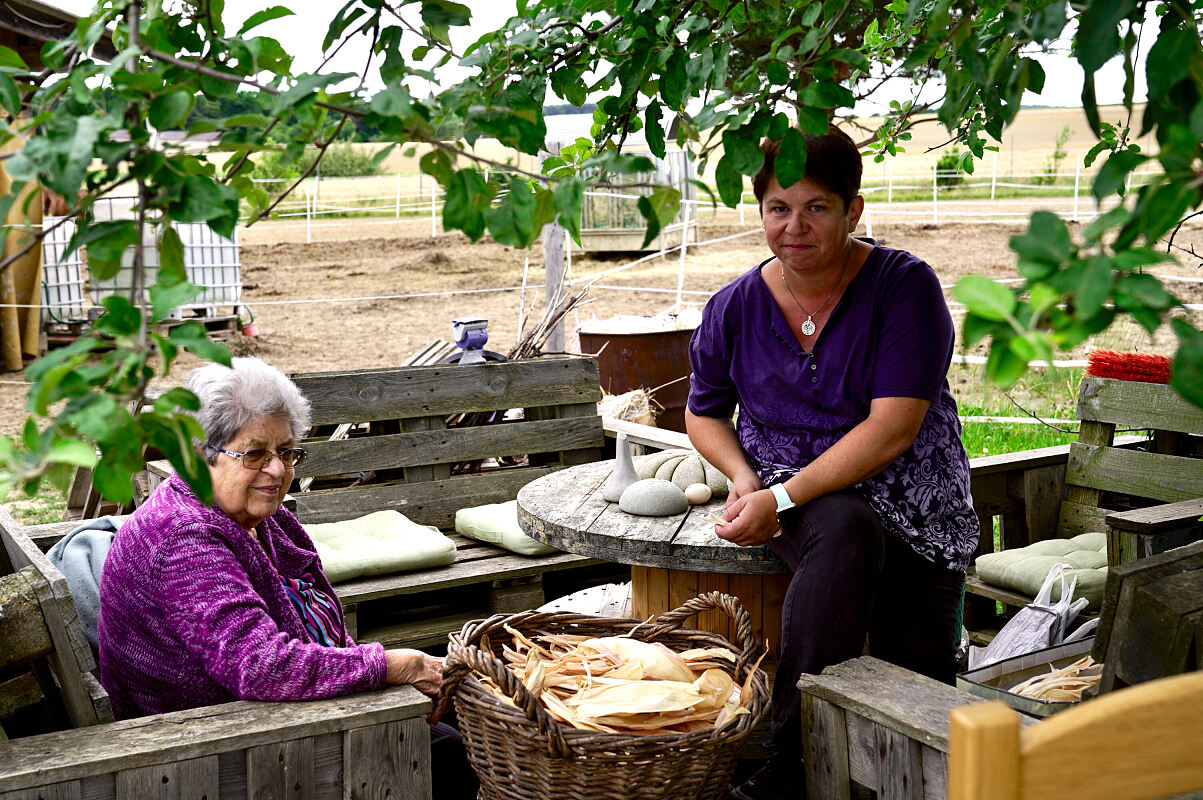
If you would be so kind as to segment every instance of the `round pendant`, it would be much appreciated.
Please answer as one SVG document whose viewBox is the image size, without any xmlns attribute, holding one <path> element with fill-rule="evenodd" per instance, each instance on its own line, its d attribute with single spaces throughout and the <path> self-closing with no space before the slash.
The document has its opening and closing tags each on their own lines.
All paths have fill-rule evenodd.
<svg viewBox="0 0 1203 800">
<path fill-rule="evenodd" d="M 801 324 L 801 331 L 803 335 L 808 336 L 812 335 L 816 332 L 816 327 L 812 319 L 809 318 Z"/>
</svg>

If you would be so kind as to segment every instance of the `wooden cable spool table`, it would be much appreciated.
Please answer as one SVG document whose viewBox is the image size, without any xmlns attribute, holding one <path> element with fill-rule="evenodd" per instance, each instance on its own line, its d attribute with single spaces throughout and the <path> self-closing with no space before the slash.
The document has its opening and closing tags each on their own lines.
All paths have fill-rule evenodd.
<svg viewBox="0 0 1203 800">
<path fill-rule="evenodd" d="M 522 487 L 517 496 L 519 526 L 531 537 L 561 550 L 632 565 L 632 616 L 645 619 L 672 609 L 699 594 L 717 590 L 737 597 L 750 614 L 757 640 L 768 643 L 770 659 L 775 660 L 780 639 L 782 604 L 792 575 L 786 565 L 766 547 L 740 547 L 716 537 L 709 513 L 723 511 L 723 499 L 688 508 L 685 513 L 666 517 L 648 517 L 629 514 L 601 498 L 601 487 L 614 467 L 614 460 L 573 466 L 541 477 Z M 720 611 L 710 611 L 698 616 L 697 627 L 737 641 L 728 616 Z"/>
</svg>

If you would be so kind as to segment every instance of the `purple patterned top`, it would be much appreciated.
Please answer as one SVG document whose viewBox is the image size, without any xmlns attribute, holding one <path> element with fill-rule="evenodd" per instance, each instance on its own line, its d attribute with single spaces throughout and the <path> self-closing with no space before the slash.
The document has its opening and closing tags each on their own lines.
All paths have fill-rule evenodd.
<svg viewBox="0 0 1203 800">
<path fill-rule="evenodd" d="M 201 503 L 179 477 L 172 475 L 121 527 L 106 558 L 101 578 L 99 622 L 99 679 L 111 698 L 114 715 L 119 719 L 216 704 L 237 699 L 272 700 L 305 700 L 344 695 L 384 686 L 387 662 L 380 643 L 331 647 L 316 644 L 278 578 L 313 575 L 316 587 L 333 598 L 336 594 L 323 573 L 313 544 L 295 517 L 283 507 L 257 527 L 263 547 L 228 516 Z M 338 624 L 346 628 L 338 607 Z"/>
<path fill-rule="evenodd" d="M 719 290 L 709 301 L 689 346 L 692 371 L 688 407 L 695 415 L 728 418 L 739 404 L 737 435 L 751 465 L 767 485 L 783 481 L 809 463 L 867 417 L 872 399 L 879 397 L 912 397 L 932 401 L 914 444 L 877 475 L 857 485 L 889 530 L 930 561 L 963 572 L 977 547 L 979 524 L 971 506 L 968 460 L 960 440 L 960 424 L 946 378 L 953 350 L 953 325 L 937 277 L 928 265 L 907 252 L 876 246 L 832 312 L 811 353 L 803 351 L 762 278 L 759 265 Z"/>
</svg>

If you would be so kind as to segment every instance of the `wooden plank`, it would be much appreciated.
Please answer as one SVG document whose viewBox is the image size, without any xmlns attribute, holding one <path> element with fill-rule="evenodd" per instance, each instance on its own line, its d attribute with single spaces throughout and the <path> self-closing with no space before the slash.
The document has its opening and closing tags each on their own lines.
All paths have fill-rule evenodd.
<svg viewBox="0 0 1203 800">
<path fill-rule="evenodd" d="M 10 792 L 0 792 L 0 800 L 83 800 L 82 788 L 79 780 L 69 782 Z"/>
<path fill-rule="evenodd" d="M 969 460 L 971 480 L 973 482 L 992 474 L 1024 470 L 1066 463 L 1069 451 L 1068 444 L 996 455 L 976 457 Z"/>
<path fill-rule="evenodd" d="M 1122 564 L 1108 570 L 1100 621 L 1096 635 L 1092 654 L 1096 661 L 1105 662 L 1113 629 L 1117 621 L 1116 612 L 1120 607 L 1131 603 L 1133 593 L 1142 585 L 1185 571 L 1203 569 L 1203 541 L 1185 547 L 1173 553 L 1163 553 L 1135 562 Z"/>
<path fill-rule="evenodd" d="M 1078 441 L 1070 445 L 1070 455 L 1066 470 L 1066 501 L 1086 506 L 1098 506 L 1101 495 L 1098 487 L 1092 487 L 1083 483 L 1082 476 L 1074 474 L 1075 452 L 1081 452 L 1080 448 L 1092 446 L 1105 447 L 1110 446 L 1114 437 L 1115 426 L 1113 424 L 1090 421 L 1082 421 L 1079 426 Z"/>
<path fill-rule="evenodd" d="M 806 796 L 834 800 L 850 800 L 850 787 L 848 744 L 844 711 L 839 707 L 816 696 L 803 693 L 801 703 L 801 716 L 804 766 L 806 778 Z"/>
<path fill-rule="evenodd" d="M 409 432 L 375 436 L 365 436 L 335 441 L 317 440 L 304 442 L 307 458 L 297 469 L 297 477 L 332 475 L 361 471 L 406 468 L 409 482 L 437 479 L 422 476 L 417 470 L 426 466 L 553 451 L 571 451 L 583 448 L 599 449 L 604 439 L 600 419 L 595 415 L 566 420 L 528 421 L 456 428 L 435 427 L 435 418 L 402 419 L 403 426 L 413 426 Z"/>
<path fill-rule="evenodd" d="M 1184 399 L 1168 385 L 1090 377 L 1084 377 L 1080 385 L 1076 415 L 1080 420 L 1096 420 L 1129 427 L 1167 430 L 1191 433 L 1203 433 L 1203 410 Z"/>
<path fill-rule="evenodd" d="M 1107 513 L 1105 520 L 1107 525 L 1115 529 L 1147 534 L 1193 525 L 1203 516 L 1203 497 L 1174 503 L 1170 503 L 1129 511 Z"/>
<path fill-rule="evenodd" d="M 0 672 L 44 656 L 52 650 L 52 644 L 35 590 L 30 583 L 29 574 L 34 572 L 34 567 L 28 567 L 21 571 L 8 575 L 0 576 L 0 639 L 4 644 L 4 648 L 0 653 Z"/>
<path fill-rule="evenodd" d="M 881 760 L 877 750 L 877 733 L 878 725 L 855 714 L 845 714 L 845 725 L 847 740 L 849 771 L 851 782 L 866 787 L 877 786 L 879 769 Z"/>
<path fill-rule="evenodd" d="M 524 414 L 527 425 L 557 420 L 567 424 L 567 430 L 575 434 L 590 434 L 589 442 L 572 441 L 569 436 L 548 437 L 546 441 L 527 451 L 531 453 L 532 466 L 551 462 L 571 466 L 598 461 L 601 456 L 601 447 L 604 442 L 604 433 L 601 419 L 597 414 L 597 405 L 593 402 L 541 407 L 526 407 Z M 596 439 L 591 438 L 596 432 Z"/>
<path fill-rule="evenodd" d="M 314 763 L 316 800 L 344 800 L 342 775 L 343 763 L 343 733 L 329 733 L 312 737 L 314 742 Z"/>
<path fill-rule="evenodd" d="M 730 642 L 735 642 L 734 622 L 726 612 L 716 608 L 703 612 L 696 617 L 696 625 L 699 629 L 713 632 L 722 636 Z M 731 576 L 720 573 L 694 573 L 696 577 L 696 594 L 701 595 L 716 591 L 725 594 L 730 594 L 729 580 Z"/>
<path fill-rule="evenodd" d="M 880 800 L 923 800 L 924 794 L 922 767 L 922 744 L 900 733 L 880 725 L 875 728 L 876 748 L 881 760 L 875 789 Z"/>
<path fill-rule="evenodd" d="M 871 657 L 860 657 L 826 668 L 822 675 L 802 675 L 799 684 L 803 696 L 812 695 L 946 754 L 948 748 L 948 714 L 952 708 L 981 701 L 976 697 L 922 675 Z"/>
<path fill-rule="evenodd" d="M 375 627 L 359 631 L 358 642 L 363 643 L 373 641 L 378 642 L 387 648 L 420 648 L 446 645 L 449 633 L 458 632 L 469 622 L 490 616 L 489 608 L 481 607 L 474 610 L 453 614 L 427 616 L 408 622 Z"/>
<path fill-rule="evenodd" d="M 662 450 L 669 449 L 694 449 L 687 434 L 633 422 L 603 416 L 603 427 L 608 435 L 623 433 L 627 434 L 628 441 L 633 444 L 643 445 Z"/>
<path fill-rule="evenodd" d="M 500 551 L 495 557 L 474 561 L 458 561 L 448 566 L 413 572 L 353 580 L 335 585 L 336 594 L 345 606 L 377 599 L 476 584 L 504 578 L 519 578 L 537 575 L 547 572 L 599 564 L 603 561 L 567 553 L 555 553 L 542 556 L 526 556 Z"/>
<path fill-rule="evenodd" d="M 470 366 L 452 365 L 403 367 L 387 369 L 301 374 L 290 376 L 312 404 L 312 424 L 320 425 L 422 416 L 501 410 L 511 408 L 597 401 L 601 398 L 597 360 L 581 357 L 557 357 L 544 359 L 492 362 Z"/>
<path fill-rule="evenodd" d="M 297 516 L 306 524 L 343 520 L 385 509 L 397 510 L 413 522 L 444 528 L 454 527 L 454 512 L 461 508 L 511 500 L 522 486 L 552 471 L 548 468 L 530 469 L 500 470 L 482 475 L 453 477 L 447 480 L 413 484 L 383 484 L 300 493 L 296 496 Z"/>
<path fill-rule="evenodd" d="M 217 756 L 210 756 L 120 771 L 116 778 L 117 796 L 119 800 L 194 800 L 203 796 L 219 797 Z"/>
<path fill-rule="evenodd" d="M 400 719 L 419 718 L 431 709 L 430 701 L 410 686 L 399 686 L 343 697 L 307 702 L 259 702 L 241 701 L 105 724 L 104 729 L 74 729 L 6 742 L 0 765 L 0 792 L 84 778 L 96 774 L 188 760 L 274 742 L 341 731 Z"/>
<path fill-rule="evenodd" d="M 0 506 L 0 539 L 9 563 L 18 571 L 32 566 L 32 571 L 23 573 L 37 597 L 47 629 L 54 646 L 47 659 L 57 678 L 63 703 L 73 725 L 80 727 L 97 724 L 101 720 L 81 676 L 96 667 L 91 650 L 77 617 L 74 603 L 65 578 L 33 543 L 8 513 Z"/>
<path fill-rule="evenodd" d="M 674 610 L 698 595 L 698 576 L 696 572 L 680 570 L 669 570 L 669 608 Z M 686 627 L 696 627 L 691 621 Z"/>
<path fill-rule="evenodd" d="M 246 750 L 246 797 L 258 800 L 314 800 L 316 794 L 313 738 L 306 737 L 298 739 L 251 747 Z"/>
<path fill-rule="evenodd" d="M 1203 496 L 1203 459 L 1173 456 L 1076 443 L 1072 446 L 1066 481 L 1070 484 L 1167 502 L 1185 501 Z M 1082 501 L 1067 495 L 1070 500 Z"/>
<path fill-rule="evenodd" d="M 1058 465 L 1026 470 L 1023 474 L 1023 493 L 1028 543 L 1053 538 L 1056 532 L 1060 505 L 1065 493 L 1065 467 Z"/>
<path fill-rule="evenodd" d="M 386 464 L 381 466 L 373 466 L 367 463 L 357 466 L 354 471 L 363 471 L 389 468 L 399 466 L 405 466 L 404 478 L 407 483 L 447 479 L 451 477 L 451 463 L 436 463 L 438 459 L 428 458 L 418 464 L 410 465 Z M 418 431 L 446 431 L 445 417 L 438 415 L 405 419 L 400 421 L 401 430 L 407 433 Z M 309 446 L 305 448 L 310 451 L 310 458 L 317 458 L 316 470 L 312 474 L 335 474 L 352 471 L 351 469 L 334 465 L 324 473 L 320 471 L 322 467 L 321 450 L 314 454 Z M 373 443 L 388 437 L 375 436 L 366 438 Z M 307 462 L 301 465 L 301 469 L 313 469 Z"/>
<path fill-rule="evenodd" d="M 922 763 L 923 797 L 927 800 L 945 800 L 947 796 L 947 778 L 948 760 L 947 755 L 929 747 L 921 746 Z"/>
<path fill-rule="evenodd" d="M 635 565 L 631 567 L 631 616 L 638 619 L 647 619 L 652 613 L 649 609 L 648 586 L 652 578 L 649 573 L 652 568 Z"/>
<path fill-rule="evenodd" d="M 344 796 L 350 798 L 408 800 L 430 800 L 432 792 L 431 783 L 430 740 L 429 725 L 420 718 L 349 730 L 345 734 L 343 750 Z"/>
<path fill-rule="evenodd" d="M 1087 505 L 1067 500 L 1062 502 L 1058 522 L 1057 533 L 1060 538 L 1069 538 L 1087 532 L 1106 532 L 1106 518 L 1108 511 L 1095 505 Z"/>
</svg>

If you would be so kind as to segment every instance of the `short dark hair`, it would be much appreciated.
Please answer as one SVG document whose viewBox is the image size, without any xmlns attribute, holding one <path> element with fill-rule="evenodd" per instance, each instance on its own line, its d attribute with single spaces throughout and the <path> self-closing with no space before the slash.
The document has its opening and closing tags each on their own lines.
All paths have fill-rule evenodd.
<svg viewBox="0 0 1203 800">
<path fill-rule="evenodd" d="M 859 192 L 863 168 L 860 152 L 851 138 L 839 128 L 831 126 L 826 134 L 819 136 L 803 133 L 806 152 L 805 177 L 843 198 L 846 210 Z M 753 179 L 753 189 L 758 205 L 762 203 L 768 184 L 775 176 L 775 159 L 781 145 L 781 140 L 765 139 L 761 144 L 765 163 Z"/>
</svg>

